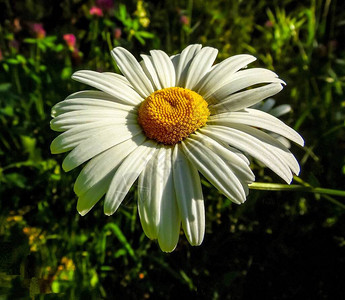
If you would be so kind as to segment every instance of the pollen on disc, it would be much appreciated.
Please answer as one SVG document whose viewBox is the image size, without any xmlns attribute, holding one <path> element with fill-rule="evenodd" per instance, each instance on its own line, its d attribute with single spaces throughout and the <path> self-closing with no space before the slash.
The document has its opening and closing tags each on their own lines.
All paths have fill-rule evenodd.
<svg viewBox="0 0 345 300">
<path fill-rule="evenodd" d="M 141 105 L 139 109 L 139 115 L 138 120 L 146 135 L 149 138 L 168 145 L 172 145 L 181 141 L 195 131 L 205 125 L 210 114 L 207 103 L 200 95 L 193 91 L 179 87 L 172 87 L 156 91 L 146 98 Z"/>
</svg>

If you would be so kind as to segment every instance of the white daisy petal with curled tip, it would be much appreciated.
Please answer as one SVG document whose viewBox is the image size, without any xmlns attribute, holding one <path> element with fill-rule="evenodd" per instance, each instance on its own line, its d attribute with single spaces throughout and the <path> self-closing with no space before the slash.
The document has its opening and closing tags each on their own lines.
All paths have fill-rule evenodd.
<svg viewBox="0 0 345 300">
<path fill-rule="evenodd" d="M 248 186 L 255 178 L 245 153 L 257 159 L 287 182 L 291 182 L 293 174 L 298 174 L 300 169 L 298 162 L 286 146 L 273 137 L 272 133 L 303 146 L 304 142 L 301 136 L 291 128 L 263 109 L 257 109 L 253 105 L 279 92 L 285 83 L 273 72 L 262 68 L 243 69 L 256 58 L 250 55 L 236 55 L 214 65 L 218 50 L 200 45 L 190 45 L 179 54 L 169 57 L 165 52 L 158 50 L 150 51 L 150 55 L 142 55 L 142 61 L 138 62 L 130 52 L 120 47 L 113 49 L 112 55 L 123 75 L 88 71 L 78 71 L 71 78 L 97 89 L 75 93 L 53 107 L 51 129 L 62 133 L 50 144 L 52 153 L 70 152 L 63 162 L 64 171 L 68 171 L 86 163 L 75 183 L 74 190 L 78 197 L 77 210 L 84 216 L 104 196 L 104 213 L 110 216 L 118 209 L 134 182 L 138 179 L 138 210 L 144 232 L 151 239 L 157 239 L 161 249 L 166 252 L 172 252 L 177 245 L 181 226 L 191 245 L 201 245 L 205 231 L 205 210 L 199 172 L 223 194 L 236 204 L 244 203 L 249 191 Z M 274 106 L 266 102 L 268 111 Z M 284 113 L 277 109 L 276 114 Z"/>
<path fill-rule="evenodd" d="M 283 104 L 276 106 L 275 105 L 276 101 L 274 99 L 270 98 L 266 100 L 255 104 L 255 105 L 251 106 L 251 108 L 258 110 L 260 110 L 270 114 L 277 118 L 282 116 L 288 113 L 292 110 L 291 106 L 288 104 Z M 286 148 L 291 148 L 291 144 L 289 140 L 282 136 L 276 133 L 268 133 L 271 135 L 276 139 L 280 141 Z"/>
</svg>

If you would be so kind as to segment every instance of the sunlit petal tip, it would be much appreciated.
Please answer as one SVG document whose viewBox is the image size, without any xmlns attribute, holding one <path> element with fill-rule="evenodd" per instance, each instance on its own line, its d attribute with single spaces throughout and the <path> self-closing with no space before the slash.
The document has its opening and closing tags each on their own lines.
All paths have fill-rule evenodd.
<svg viewBox="0 0 345 300">
<path fill-rule="evenodd" d="M 191 246 L 199 246 L 203 243 L 204 239 L 204 235 L 203 234 L 200 238 L 192 240 L 193 239 L 189 239 L 187 236 L 188 242 L 189 242 Z"/>
<path fill-rule="evenodd" d="M 112 216 L 115 212 L 117 210 L 113 210 L 110 206 L 106 205 L 104 205 L 104 214 L 108 216 Z"/>
<path fill-rule="evenodd" d="M 56 108 L 55 110 L 55 105 L 51 110 L 51 117 L 54 118 L 56 117 L 57 113 Z"/>
<path fill-rule="evenodd" d="M 75 72 L 71 75 L 71 76 L 72 79 L 77 80 L 75 78 L 79 76 L 77 75 L 79 75 L 81 71 L 80 70 Z"/>
<path fill-rule="evenodd" d="M 84 216 L 92 209 L 86 209 L 78 208 L 78 207 L 77 205 L 77 209 L 78 213 L 82 216 Z"/>
<path fill-rule="evenodd" d="M 62 165 L 62 169 L 66 172 L 68 172 L 72 170 L 74 168 L 67 162 L 63 161 Z"/>
<path fill-rule="evenodd" d="M 124 52 L 128 55 L 134 56 L 128 51 L 128 50 L 120 46 L 116 47 L 114 47 L 111 51 L 111 55 L 116 55 L 117 53 Z"/>
<path fill-rule="evenodd" d="M 300 142 L 298 144 L 302 147 L 306 146 L 305 145 L 305 141 L 301 135 L 300 136 Z"/>
<path fill-rule="evenodd" d="M 243 197 L 245 198 L 240 198 L 239 201 L 239 205 L 244 203 L 245 201 L 246 203 L 247 197 Z"/>
<path fill-rule="evenodd" d="M 56 139 L 54 139 L 50 145 L 50 150 L 52 154 L 58 154 L 59 152 L 57 148 L 56 149 L 56 145 L 54 141 Z"/>
<path fill-rule="evenodd" d="M 177 243 L 171 244 L 166 244 L 162 242 L 159 240 L 158 239 L 158 243 L 161 250 L 166 253 L 170 253 L 172 252 L 176 249 Z"/>
</svg>

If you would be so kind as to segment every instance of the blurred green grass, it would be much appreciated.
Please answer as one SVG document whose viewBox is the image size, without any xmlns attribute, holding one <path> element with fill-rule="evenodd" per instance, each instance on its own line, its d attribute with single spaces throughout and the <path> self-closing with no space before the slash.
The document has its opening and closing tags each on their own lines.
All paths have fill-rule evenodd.
<svg viewBox="0 0 345 300">
<path fill-rule="evenodd" d="M 258 296 L 265 299 L 345 299 L 345 268 L 344 207 L 344 198 L 334 195 L 296 191 L 251 191 L 246 203 L 240 206 L 234 205 L 203 180 L 207 220 L 205 240 L 200 247 L 191 247 L 182 235 L 177 250 L 170 254 L 163 254 L 156 243 L 146 238 L 142 231 L 137 215 L 135 187 L 127 197 L 118 212 L 111 217 L 103 216 L 102 204 L 97 204 L 87 216 L 81 218 L 76 210 L 76 197 L 73 192 L 73 184 L 79 170 L 64 174 L 60 168 L 63 157 L 50 155 L 49 146 L 56 134 L 49 129 L 50 108 L 68 95 L 86 87 L 71 80 L 70 75 L 79 68 L 110 72 L 116 69 L 109 52 L 112 47 L 122 45 L 137 56 L 152 49 L 161 49 L 171 54 L 179 52 L 191 42 L 219 48 L 218 61 L 238 53 L 249 53 L 259 58 L 252 66 L 266 67 L 276 72 L 288 84 L 275 99 L 278 104 L 289 103 L 294 111 L 282 119 L 300 132 L 306 141 L 304 149 L 292 146 L 301 164 L 301 173 L 295 184 L 343 191 L 345 179 L 344 87 L 345 83 L 345 11 L 341 9 L 341 1 L 322 0 L 304 1 L 286 0 L 282 1 L 170 0 L 160 2 L 150 1 L 116 1 L 113 9 L 103 11 L 103 17 L 90 15 L 89 10 L 95 3 L 91 1 L 67 0 L 61 1 L 0 1 L 0 291 L 0 299 L 114 299 L 170 299 L 182 295 L 204 299 L 251 299 Z M 257 182 L 282 183 L 273 173 L 253 162 Z M 77 43 L 70 48 L 63 39 L 64 34 L 74 34 Z M 43 33 L 33 29 L 36 23 L 42 24 Z"/>
</svg>

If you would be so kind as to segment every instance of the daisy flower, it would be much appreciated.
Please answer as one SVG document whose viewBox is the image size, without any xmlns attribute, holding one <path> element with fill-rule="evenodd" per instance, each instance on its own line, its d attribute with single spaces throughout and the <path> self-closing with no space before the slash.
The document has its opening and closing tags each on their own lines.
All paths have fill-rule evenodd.
<svg viewBox="0 0 345 300">
<path fill-rule="evenodd" d="M 294 174 L 298 174 L 300 170 L 298 162 L 288 149 L 264 131 L 277 133 L 300 145 L 304 143 L 302 138 L 298 133 L 270 114 L 248 107 L 278 93 L 283 87 L 284 82 L 272 71 L 260 68 L 242 69 L 256 59 L 250 55 L 236 55 L 216 64 L 217 49 L 196 44 L 187 47 L 179 54 L 169 57 L 165 52 L 158 50 L 150 51 L 150 55 L 143 55 L 140 64 L 131 53 L 120 47 L 113 49 L 111 53 L 123 75 L 82 70 L 75 73 L 72 78 L 97 89 L 74 93 L 53 107 L 51 129 L 62 132 L 51 144 L 52 153 L 70 152 L 63 161 L 63 170 L 68 171 L 86 163 L 75 183 L 74 190 L 78 197 L 77 210 L 84 216 L 105 194 L 104 213 L 111 216 L 118 208 L 133 184 L 138 178 L 138 211 L 144 232 L 151 239 L 157 239 L 161 250 L 168 252 L 173 251 L 177 245 L 181 225 L 190 245 L 200 245 L 204 239 L 205 223 L 204 202 L 199 172 L 224 195 L 236 204 L 244 203 L 248 194 L 248 186 L 255 178 L 245 153 L 260 161 L 289 184 Z"/>
</svg>

